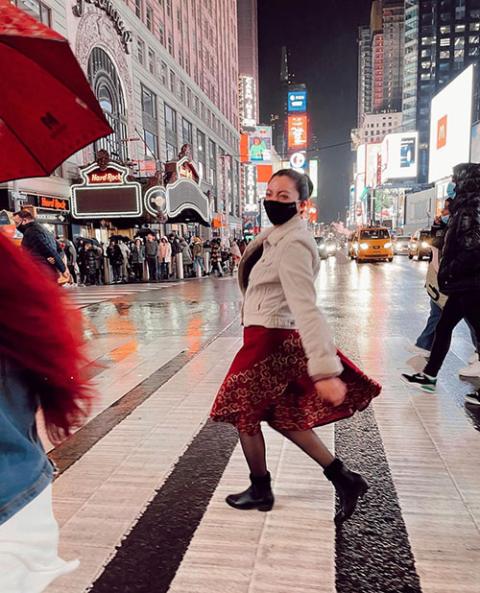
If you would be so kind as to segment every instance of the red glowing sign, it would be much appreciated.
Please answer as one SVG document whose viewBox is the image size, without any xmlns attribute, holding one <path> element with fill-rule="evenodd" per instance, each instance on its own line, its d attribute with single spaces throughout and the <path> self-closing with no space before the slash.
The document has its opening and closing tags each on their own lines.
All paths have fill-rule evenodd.
<svg viewBox="0 0 480 593">
<path fill-rule="evenodd" d="M 288 145 L 289 149 L 296 149 L 294 150 L 302 149 L 307 147 L 307 137 L 308 124 L 307 115 L 290 115 L 288 118 Z"/>
<path fill-rule="evenodd" d="M 94 184 L 121 184 L 123 180 L 123 173 L 112 168 L 108 168 L 104 170 L 98 168 L 88 174 L 88 183 L 93 185 Z"/>
</svg>

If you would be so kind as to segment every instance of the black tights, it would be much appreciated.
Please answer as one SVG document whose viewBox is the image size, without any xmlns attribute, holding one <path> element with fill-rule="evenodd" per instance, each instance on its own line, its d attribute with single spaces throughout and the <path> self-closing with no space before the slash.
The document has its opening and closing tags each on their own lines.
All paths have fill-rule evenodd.
<svg viewBox="0 0 480 593">
<path fill-rule="evenodd" d="M 313 430 L 307 430 L 303 431 L 278 431 L 301 449 L 325 469 L 335 458 L 332 454 Z M 266 450 L 263 434 L 261 431 L 253 436 L 240 432 L 240 439 L 243 451 L 251 474 L 258 477 L 263 476 L 267 473 Z"/>
<path fill-rule="evenodd" d="M 441 367 L 450 348 L 451 341 L 453 330 L 464 317 L 475 333 L 477 344 L 480 344 L 480 290 L 471 290 L 473 291 L 454 293 L 448 298 L 439 321 L 436 328 L 434 340 L 428 363 L 423 372 L 430 376 L 436 377 Z"/>
</svg>

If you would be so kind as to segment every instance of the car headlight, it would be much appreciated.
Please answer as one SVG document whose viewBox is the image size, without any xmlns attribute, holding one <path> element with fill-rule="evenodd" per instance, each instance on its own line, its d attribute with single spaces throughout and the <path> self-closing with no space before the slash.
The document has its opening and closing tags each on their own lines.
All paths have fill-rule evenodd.
<svg viewBox="0 0 480 593">
<path fill-rule="evenodd" d="M 336 250 L 335 246 L 333 245 L 329 245 L 327 249 L 328 249 L 329 252 L 332 252 Z"/>
<path fill-rule="evenodd" d="M 392 247 L 392 243 L 390 242 L 388 242 L 384 244 L 384 248 L 386 249 L 390 249 Z"/>
<path fill-rule="evenodd" d="M 367 250 L 369 247 L 370 246 L 366 243 L 361 243 L 360 245 L 360 249 L 365 250 Z"/>
<path fill-rule="evenodd" d="M 424 249 L 426 249 L 430 247 L 429 243 L 425 241 L 424 240 L 421 244 L 421 247 Z"/>
</svg>

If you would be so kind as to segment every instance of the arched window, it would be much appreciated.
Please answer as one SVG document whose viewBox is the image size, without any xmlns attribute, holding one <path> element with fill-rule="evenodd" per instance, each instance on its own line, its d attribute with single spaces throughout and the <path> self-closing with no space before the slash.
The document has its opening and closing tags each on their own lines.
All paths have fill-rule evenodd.
<svg viewBox="0 0 480 593">
<path fill-rule="evenodd" d="M 95 143 L 95 150 L 106 149 L 114 159 L 123 162 L 128 160 L 127 147 L 127 122 L 124 95 L 117 71 L 113 63 L 105 51 L 96 46 L 90 55 L 88 65 L 88 75 L 90 83 L 108 121 L 115 132 L 109 136 L 101 139 Z"/>
</svg>

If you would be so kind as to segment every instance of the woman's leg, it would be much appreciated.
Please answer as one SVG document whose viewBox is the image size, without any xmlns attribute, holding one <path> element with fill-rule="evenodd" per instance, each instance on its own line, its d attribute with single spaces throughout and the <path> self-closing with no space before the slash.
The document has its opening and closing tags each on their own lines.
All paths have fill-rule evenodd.
<svg viewBox="0 0 480 593">
<path fill-rule="evenodd" d="M 295 444 L 320 465 L 324 468 L 328 467 L 334 460 L 334 456 L 319 437 L 313 430 L 306 430 L 304 431 L 280 431 L 283 435 Z"/>
<path fill-rule="evenodd" d="M 437 325 L 442 313 L 441 307 L 431 299 L 430 302 L 430 314 L 424 329 L 414 344 L 418 347 L 430 351 L 432 347 L 433 342 Z"/>
<path fill-rule="evenodd" d="M 252 436 L 246 434 L 241 432 L 239 434 L 242 447 L 250 472 L 254 476 L 264 476 L 267 474 L 266 455 L 266 449 L 263 434 L 260 430 L 260 432 Z"/>
<path fill-rule="evenodd" d="M 244 491 L 237 494 L 232 494 L 226 497 L 226 503 L 238 510 L 246 510 L 257 509 L 261 511 L 268 511 L 272 509 L 274 502 L 274 497 L 271 487 L 271 478 L 266 466 L 266 453 L 265 444 L 262 431 L 252 436 L 245 433 L 239 432 L 241 445 L 250 470 L 250 477 L 251 485 Z"/>
</svg>

